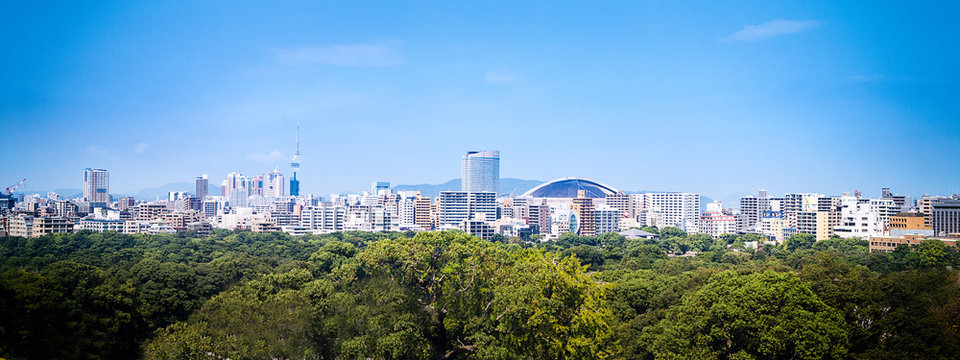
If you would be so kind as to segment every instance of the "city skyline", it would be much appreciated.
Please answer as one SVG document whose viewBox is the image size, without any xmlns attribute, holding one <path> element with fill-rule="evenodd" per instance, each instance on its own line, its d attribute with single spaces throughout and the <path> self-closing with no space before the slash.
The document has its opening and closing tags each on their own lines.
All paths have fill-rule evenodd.
<svg viewBox="0 0 960 360">
<path fill-rule="evenodd" d="M 0 30 L 24 36 L 0 40 L 0 47 L 8 56 L 0 60 L 0 121 L 13 131 L 0 155 L 4 187 L 27 177 L 24 191 L 79 187 L 78 173 L 87 167 L 111 170 L 111 192 L 124 193 L 171 183 L 187 182 L 205 172 L 216 181 L 232 171 L 252 175 L 287 168 L 293 155 L 296 122 L 302 125 L 301 192 L 323 194 L 357 191 L 372 180 L 388 180 L 395 184 L 441 183 L 458 177 L 457 155 L 473 149 L 499 149 L 503 154 L 501 177 L 544 180 L 573 176 L 589 178 L 630 190 L 695 192 L 719 199 L 767 188 L 772 193 L 817 192 L 837 195 L 859 189 L 871 196 L 885 185 L 910 196 L 958 194 L 960 115 L 954 104 L 958 88 L 958 49 L 948 45 L 959 26 L 948 17 L 955 4 L 906 8 L 892 4 L 872 4 L 868 11 L 855 4 L 813 3 L 652 4 L 558 5 L 547 8 L 530 4 L 288 4 L 265 7 L 254 4 L 60 5 L 6 4 L 0 14 Z"/>
</svg>

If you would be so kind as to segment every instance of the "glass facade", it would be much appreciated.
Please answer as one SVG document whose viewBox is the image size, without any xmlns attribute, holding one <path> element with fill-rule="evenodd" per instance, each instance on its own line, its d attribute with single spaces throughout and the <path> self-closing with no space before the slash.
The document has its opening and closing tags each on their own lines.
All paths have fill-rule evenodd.
<svg viewBox="0 0 960 360">
<path fill-rule="evenodd" d="M 494 150 L 492 151 L 472 151 L 465 154 L 462 159 L 462 185 L 461 190 L 468 192 L 491 192 L 495 194 L 499 194 L 499 151 Z"/>
</svg>

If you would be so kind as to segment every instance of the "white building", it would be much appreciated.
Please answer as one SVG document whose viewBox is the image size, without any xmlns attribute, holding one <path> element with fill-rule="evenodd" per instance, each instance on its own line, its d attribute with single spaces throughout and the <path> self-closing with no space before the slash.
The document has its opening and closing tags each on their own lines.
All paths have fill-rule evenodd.
<svg viewBox="0 0 960 360">
<path fill-rule="evenodd" d="M 344 231 L 347 214 L 347 207 L 336 205 L 331 206 L 307 206 L 301 212 L 300 226 L 310 230 L 318 230 L 324 232 Z"/>
<path fill-rule="evenodd" d="M 692 193 L 645 193 L 644 203 L 648 225 L 654 225 L 660 228 L 667 227 L 676 227 L 688 232 L 694 233 L 698 231 L 697 227 L 700 216 L 700 195 Z"/>
<path fill-rule="evenodd" d="M 285 185 L 284 176 L 277 168 L 274 171 L 264 174 L 263 177 L 264 184 L 263 195 L 269 197 L 277 198 L 285 196 Z"/>
<path fill-rule="evenodd" d="M 732 213 L 724 212 L 722 205 L 719 201 L 715 201 L 708 204 L 706 212 L 701 213 L 698 231 L 716 237 L 725 234 L 733 234 L 737 233 L 737 223 L 736 218 Z"/>
<path fill-rule="evenodd" d="M 859 237 L 879 237 L 887 235 L 889 221 L 889 217 L 895 214 L 899 209 L 892 199 L 864 199 L 846 194 L 839 199 L 841 204 L 839 221 L 834 230 L 834 234 L 842 238 Z"/>
<path fill-rule="evenodd" d="M 496 219 L 497 206 L 496 201 L 496 194 L 492 192 L 483 192 L 441 191 L 438 200 L 438 213 L 440 225 L 450 225 L 459 226 L 464 219 L 474 219 L 483 214 L 484 218 L 492 221 Z"/>
<path fill-rule="evenodd" d="M 596 207 L 595 212 L 595 232 L 597 236 L 610 232 L 620 232 L 619 223 L 622 216 L 621 214 L 621 210 L 605 204 L 601 204 Z"/>
</svg>

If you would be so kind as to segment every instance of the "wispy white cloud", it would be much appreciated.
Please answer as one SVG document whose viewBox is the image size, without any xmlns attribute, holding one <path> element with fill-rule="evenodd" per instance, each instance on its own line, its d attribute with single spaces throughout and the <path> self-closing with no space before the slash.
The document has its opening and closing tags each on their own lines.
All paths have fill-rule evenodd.
<svg viewBox="0 0 960 360">
<path fill-rule="evenodd" d="M 277 61 L 286 65 L 319 64 L 362 67 L 385 67 L 394 66 L 402 63 L 403 59 L 399 49 L 399 42 L 388 42 L 389 43 L 331 45 L 318 47 L 307 46 L 274 50 Z"/>
<path fill-rule="evenodd" d="M 515 77 L 513 75 L 500 72 L 499 71 L 491 70 L 486 73 L 485 77 L 486 83 L 497 84 L 510 83 L 515 81 Z"/>
<path fill-rule="evenodd" d="M 268 153 L 253 153 L 246 156 L 246 159 L 252 161 L 264 163 L 268 163 L 273 162 L 279 160 L 283 158 L 283 154 L 278 150 L 275 149 Z"/>
<path fill-rule="evenodd" d="M 143 142 L 139 142 L 141 143 L 136 144 L 133 149 L 136 154 L 143 154 L 150 147 L 148 143 Z"/>
<path fill-rule="evenodd" d="M 86 149 L 86 152 L 90 154 L 99 155 L 105 155 L 107 152 L 102 146 L 94 144 L 90 144 Z"/>
<path fill-rule="evenodd" d="M 747 25 L 741 30 L 721 39 L 723 41 L 729 42 L 744 41 L 757 41 L 771 38 L 783 35 L 802 32 L 820 26 L 822 22 L 811 20 L 787 20 L 777 19 L 758 25 Z"/>
</svg>

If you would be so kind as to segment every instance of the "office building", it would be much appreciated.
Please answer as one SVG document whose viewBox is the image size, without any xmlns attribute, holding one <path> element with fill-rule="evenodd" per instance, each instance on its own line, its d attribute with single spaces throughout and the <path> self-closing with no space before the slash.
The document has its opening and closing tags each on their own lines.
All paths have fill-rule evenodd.
<svg viewBox="0 0 960 360">
<path fill-rule="evenodd" d="M 111 202 L 109 191 L 109 172 L 104 169 L 95 169 L 87 168 L 84 170 L 83 193 L 84 201 L 90 203 L 90 207 L 104 207 Z"/>
<path fill-rule="evenodd" d="M 924 214 L 925 218 L 925 225 L 932 228 L 933 223 L 932 216 L 932 206 L 933 202 L 941 200 L 946 200 L 950 199 L 949 197 L 933 196 L 925 195 L 918 201 L 918 205 L 920 212 Z"/>
<path fill-rule="evenodd" d="M 208 195 L 209 181 L 207 174 L 203 174 L 195 178 L 195 196 L 201 199 L 203 199 Z"/>
<path fill-rule="evenodd" d="M 948 199 L 941 199 L 931 202 L 931 211 L 932 227 L 933 231 L 936 236 L 957 236 L 960 232 L 960 200 Z"/>
<path fill-rule="evenodd" d="M 496 195 L 499 190 L 499 166 L 500 160 L 499 151 L 493 150 L 491 151 L 470 151 L 463 155 L 462 160 L 462 186 L 461 190 L 464 192 L 491 192 Z"/>
<path fill-rule="evenodd" d="M 273 171 L 262 175 L 263 180 L 262 189 L 262 196 L 276 198 L 285 196 L 285 183 L 283 174 L 277 169 Z"/>
</svg>

